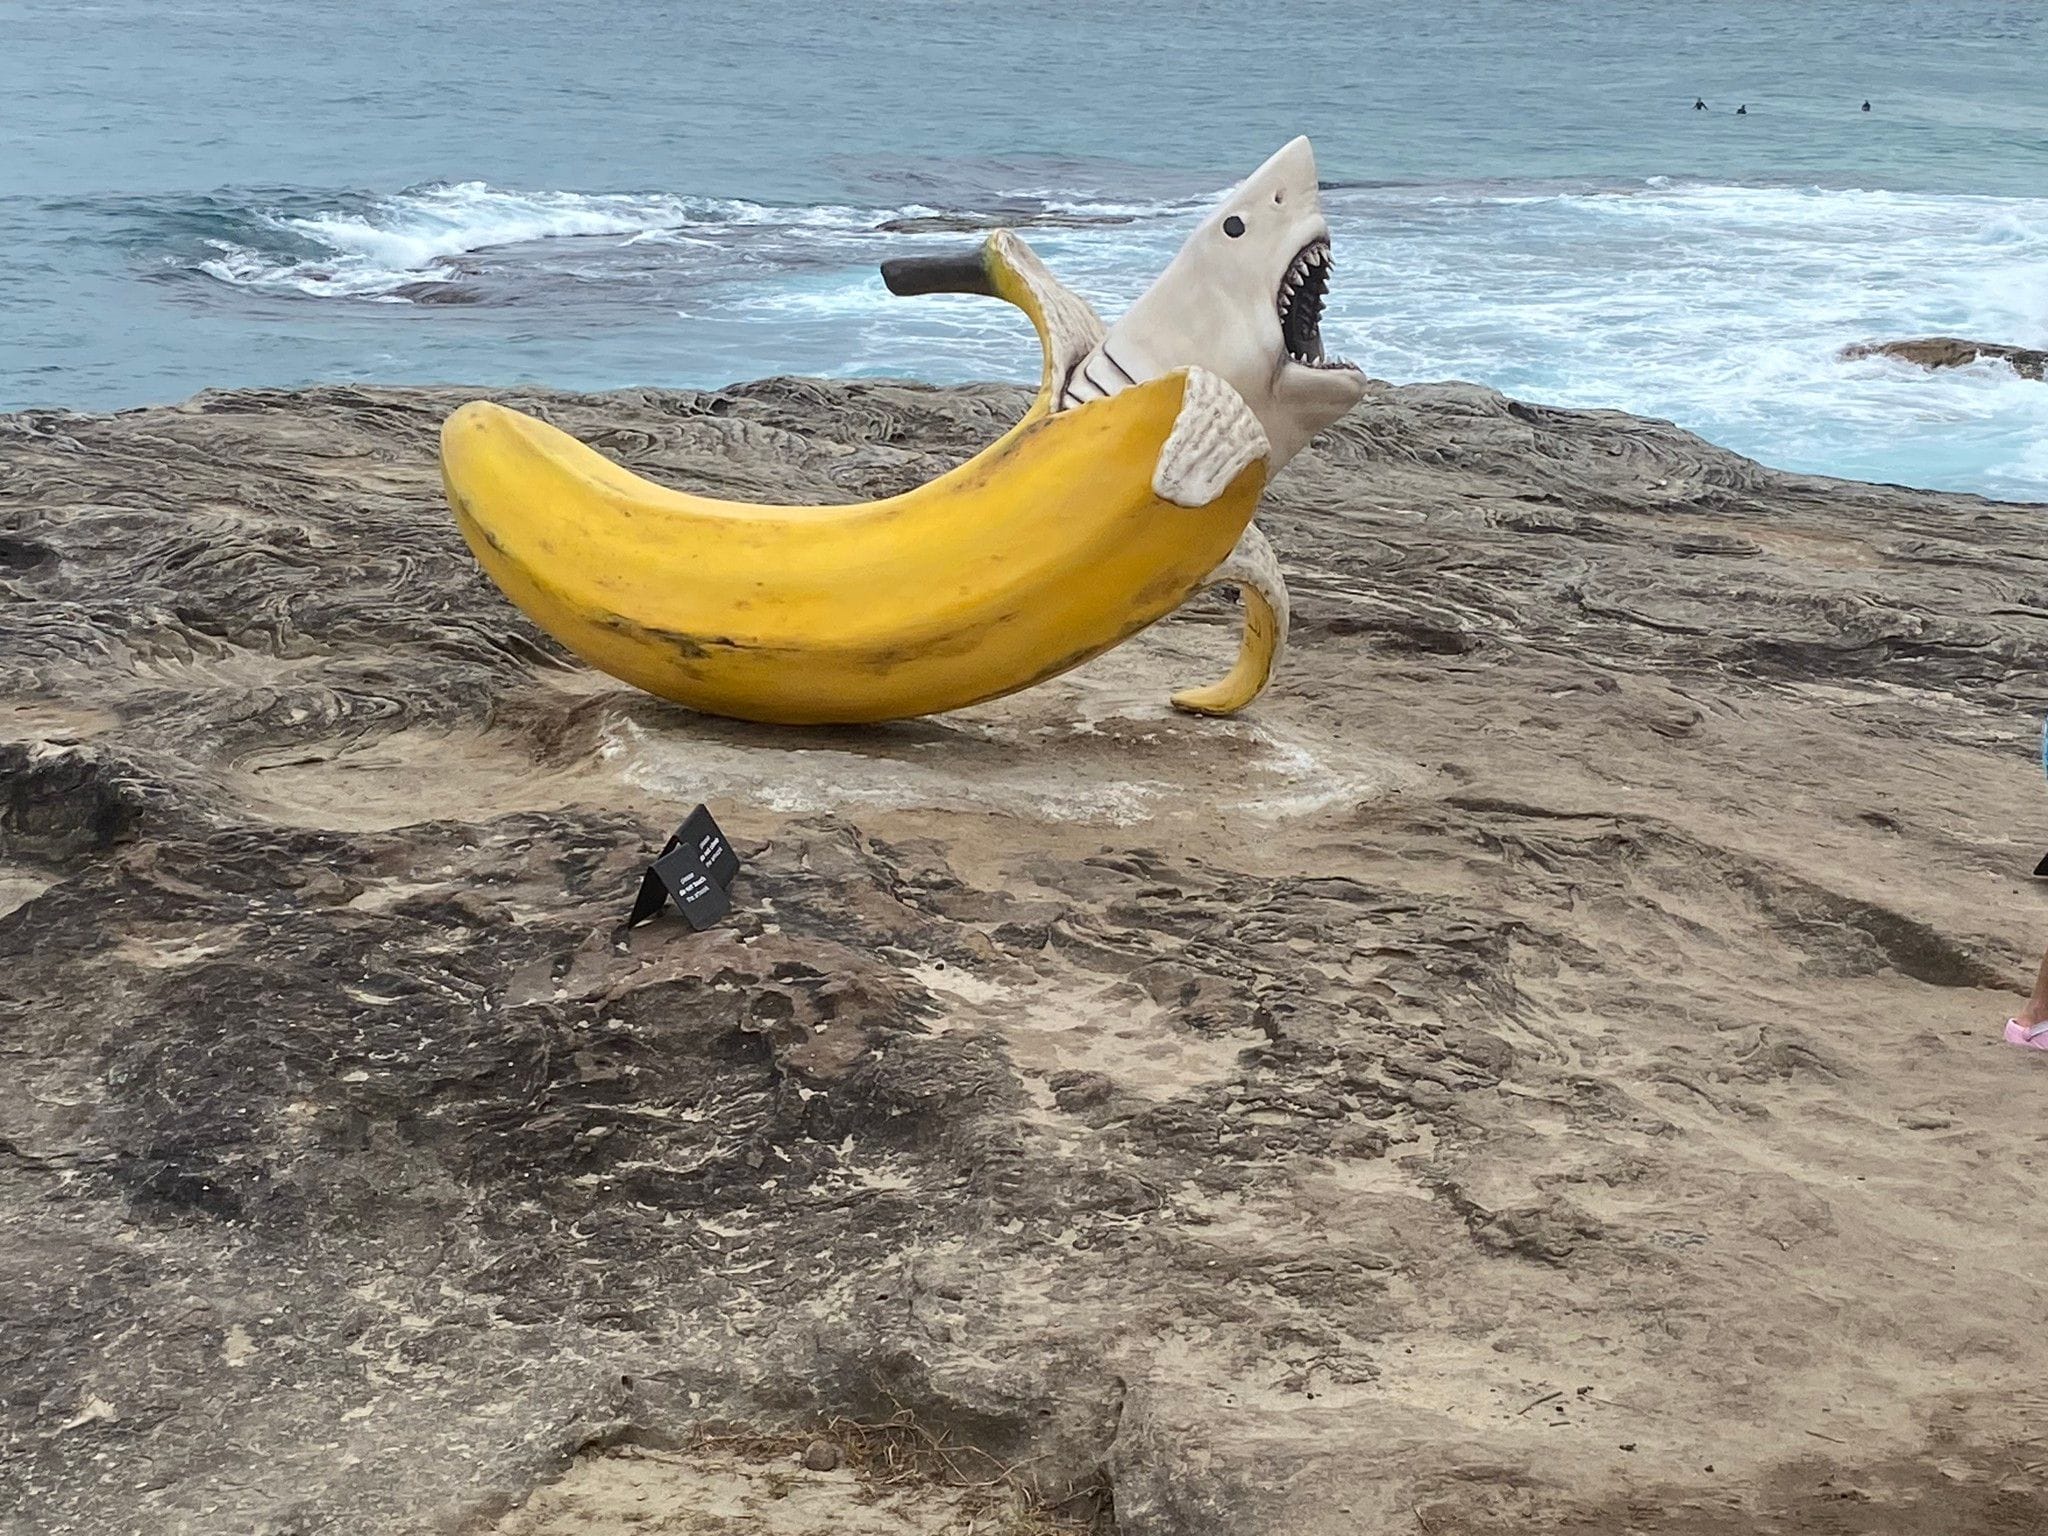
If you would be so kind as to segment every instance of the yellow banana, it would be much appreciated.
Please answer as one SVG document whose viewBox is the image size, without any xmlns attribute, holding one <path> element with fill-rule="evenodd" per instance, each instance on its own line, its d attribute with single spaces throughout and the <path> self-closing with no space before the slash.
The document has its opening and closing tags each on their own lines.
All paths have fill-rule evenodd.
<svg viewBox="0 0 2048 1536">
<path fill-rule="evenodd" d="M 777 506 L 721 501 L 664 488 L 630 473 L 561 431 L 515 411 L 481 402 L 462 407 L 443 425 L 442 462 L 446 493 L 462 532 L 493 581 L 536 623 L 591 664 L 638 687 L 707 712 L 775 724 L 865 723 L 953 709 L 1028 687 L 1096 656 L 1175 609 L 1226 559 L 1250 521 L 1265 483 L 1266 437 L 1232 388 L 1202 369 L 1188 369 L 1053 415 L 1046 389 L 1019 425 L 970 462 L 907 494 L 855 506 Z M 986 272 L 995 291 L 1032 315 L 1052 356 L 1063 322 L 1058 285 L 1045 292 L 1013 258 L 1023 243 L 993 239 L 986 248 Z"/>
</svg>

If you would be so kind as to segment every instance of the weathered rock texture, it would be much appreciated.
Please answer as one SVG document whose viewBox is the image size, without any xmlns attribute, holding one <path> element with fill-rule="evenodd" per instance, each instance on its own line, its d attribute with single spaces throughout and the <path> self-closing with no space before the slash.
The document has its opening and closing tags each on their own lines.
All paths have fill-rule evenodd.
<svg viewBox="0 0 2048 1536">
<path fill-rule="evenodd" d="M 593 1443 L 670 1440 L 707 1421 L 781 1431 L 902 1411 L 1127 1535 L 2040 1530 L 2048 1449 L 2048 1064 L 1995 1039 L 2048 929 L 2027 874 L 2048 839 L 2048 801 L 2032 758 L 2048 654 L 2048 510 L 1774 474 L 1655 422 L 1527 407 L 1469 386 L 1381 391 L 1290 469 L 1265 515 L 1296 592 L 1296 647 L 1273 693 L 1236 723 L 1175 718 L 1164 696 L 1228 662 L 1235 628 L 1221 605 L 1189 613 L 1054 686 L 957 716 L 885 729 L 787 733 L 690 717 L 564 662 L 478 574 L 438 502 L 434 430 L 461 392 L 229 393 L 107 418 L 30 412 L 0 424 L 0 1350 L 0 1525 L 11 1532 L 415 1532 L 487 1525 Z M 657 477 L 742 497 L 851 500 L 901 490 L 975 450 L 1023 406 L 1022 391 L 771 381 L 723 393 L 510 397 Z M 701 937 L 671 921 L 619 935 L 641 864 L 700 795 L 746 847 L 734 917 Z"/>
<path fill-rule="evenodd" d="M 2022 377 L 2035 380 L 2048 379 L 2048 351 L 1996 343 L 1977 342 L 1953 337 L 1927 337 L 1854 345 L 1843 349 L 1843 357 L 1852 359 L 1883 355 L 1930 369 L 1964 367 L 1983 359 L 2003 361 Z"/>
</svg>

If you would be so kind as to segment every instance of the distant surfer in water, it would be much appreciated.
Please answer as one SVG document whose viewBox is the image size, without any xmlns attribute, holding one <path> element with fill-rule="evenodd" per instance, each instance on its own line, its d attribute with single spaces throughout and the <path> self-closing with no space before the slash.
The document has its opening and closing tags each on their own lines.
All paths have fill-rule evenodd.
<svg viewBox="0 0 2048 1536">
<path fill-rule="evenodd" d="M 1739 106 L 1735 115 L 1747 115 L 1747 107 L 1745 103 L 1744 105 Z"/>
<path fill-rule="evenodd" d="M 1694 109 L 1696 111 L 1704 111 L 1708 110 L 1707 105 L 1702 98 L 1696 98 Z"/>
<path fill-rule="evenodd" d="M 1872 106 L 1870 101 L 1866 99 L 1862 104 L 1860 110 L 1865 113 L 1872 112 Z"/>
</svg>

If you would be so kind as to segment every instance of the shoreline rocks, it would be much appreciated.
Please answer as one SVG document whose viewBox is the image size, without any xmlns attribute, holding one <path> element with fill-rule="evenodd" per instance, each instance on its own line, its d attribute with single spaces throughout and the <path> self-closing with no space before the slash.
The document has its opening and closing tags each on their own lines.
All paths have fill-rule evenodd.
<svg viewBox="0 0 2048 1536">
<path fill-rule="evenodd" d="M 1934 336 L 1846 346 L 1840 354 L 1846 361 L 1882 355 L 1929 369 L 1965 367 L 1986 358 L 2004 362 L 2023 378 L 2039 381 L 2048 379 L 2048 351 L 1944 336 Z"/>
<path fill-rule="evenodd" d="M 1237 721 L 1176 717 L 1165 696 L 1235 653 L 1234 614 L 1206 601 L 1054 683 L 959 715 L 870 730 L 780 731 L 694 717 L 590 674 L 529 627 L 477 570 L 440 500 L 434 440 L 465 390 L 221 391 L 160 410 L 0 417 L 0 1356 L 0 1528 L 26 1532 L 481 1531 L 578 1464 L 564 1508 L 623 1511 L 579 1536 L 647 1529 L 659 1449 L 759 1435 L 782 1460 L 744 1477 L 762 1502 L 799 1469 L 787 1449 L 879 1424 L 1069 1521 L 1126 1536 L 1353 1536 L 1361 1530 L 1610 1530 L 1671 1517 L 1693 1536 L 1839 1524 L 2017 1533 L 2048 1519 L 2011 1383 L 2048 1380 L 2039 1072 L 1995 1037 L 2048 933 L 2027 875 L 2048 835 L 2035 743 L 2048 664 L 2040 508 L 1773 472 L 1661 423 L 1444 385 L 1381 389 L 1289 466 L 1261 515 L 1294 591 L 1294 645 L 1271 691 Z M 1026 390 L 772 379 L 720 392 L 505 393 L 657 479 L 751 500 L 844 501 L 891 493 L 963 461 L 1018 416 Z M 643 866 L 699 798 L 745 854 L 731 917 L 703 935 L 669 919 L 621 932 Z M 725 1473 L 689 1463 L 672 1498 L 711 1498 Z"/>
</svg>

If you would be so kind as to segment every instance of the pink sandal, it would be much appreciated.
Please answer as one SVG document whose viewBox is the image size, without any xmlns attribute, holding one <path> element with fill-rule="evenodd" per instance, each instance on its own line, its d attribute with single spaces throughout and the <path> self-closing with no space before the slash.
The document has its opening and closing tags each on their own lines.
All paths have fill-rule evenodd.
<svg viewBox="0 0 2048 1536">
<path fill-rule="evenodd" d="M 2048 1051 L 2048 1023 L 2026 1026 L 2016 1019 L 2009 1019 L 2005 1027 L 2004 1038 L 2009 1043 L 2027 1048 Z"/>
</svg>

